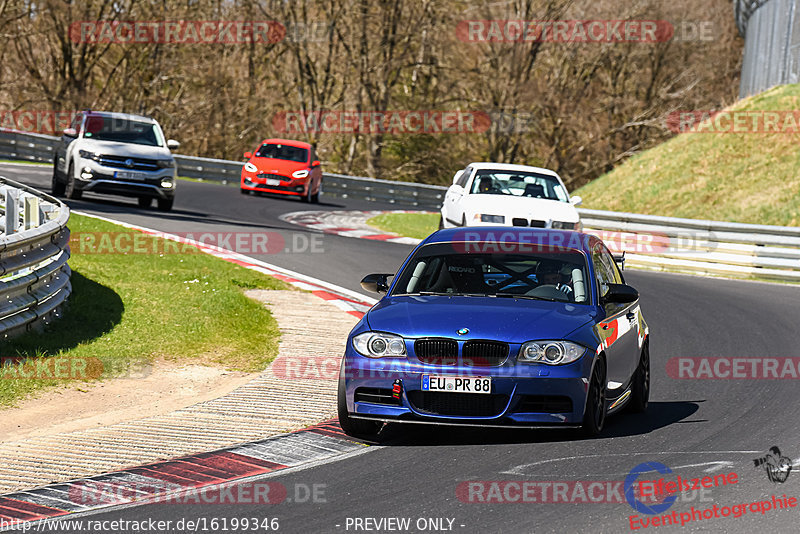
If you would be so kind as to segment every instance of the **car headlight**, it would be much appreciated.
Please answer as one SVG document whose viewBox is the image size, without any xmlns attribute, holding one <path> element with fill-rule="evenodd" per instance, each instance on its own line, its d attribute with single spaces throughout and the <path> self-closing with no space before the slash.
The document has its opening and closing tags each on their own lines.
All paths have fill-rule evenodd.
<svg viewBox="0 0 800 534">
<path fill-rule="evenodd" d="M 249 172 L 254 173 L 258 171 L 257 167 L 249 161 L 245 163 L 244 168 L 247 172 Z"/>
<path fill-rule="evenodd" d="M 299 170 L 292 173 L 292 177 L 295 178 L 304 178 L 308 176 L 310 171 L 306 170 Z"/>
<path fill-rule="evenodd" d="M 525 343 L 521 346 L 517 359 L 519 362 L 528 363 L 542 363 L 550 365 L 560 365 L 570 363 L 575 361 L 582 357 L 587 350 L 585 347 L 568 341 L 552 340 L 545 340 L 543 341 L 533 341 Z"/>
<path fill-rule="evenodd" d="M 505 222 L 505 216 L 501 215 L 480 214 L 476 214 L 474 218 L 480 218 L 480 221 L 489 223 L 504 224 Z"/>
<path fill-rule="evenodd" d="M 171 159 L 164 159 L 156 160 L 156 163 L 159 168 L 171 168 L 175 167 L 175 163 L 173 159 L 169 158 Z"/>
<path fill-rule="evenodd" d="M 565 222 L 557 221 L 553 221 L 552 224 L 552 228 L 554 229 L 576 230 L 577 223 Z"/>
<path fill-rule="evenodd" d="M 366 332 L 353 337 L 353 346 L 357 352 L 365 356 L 373 358 L 393 357 L 397 358 L 406 356 L 405 342 L 402 337 L 396 335 L 376 332 Z"/>
<path fill-rule="evenodd" d="M 97 155 L 92 152 L 84 150 L 78 150 L 80 158 L 95 160 L 97 159 Z"/>
</svg>

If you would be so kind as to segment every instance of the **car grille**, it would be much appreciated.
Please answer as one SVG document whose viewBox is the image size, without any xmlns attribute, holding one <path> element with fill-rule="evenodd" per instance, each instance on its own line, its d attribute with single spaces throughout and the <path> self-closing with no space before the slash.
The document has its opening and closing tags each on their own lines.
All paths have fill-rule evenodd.
<svg viewBox="0 0 800 534">
<path fill-rule="evenodd" d="M 530 220 L 523 218 L 512 218 L 512 226 L 525 227 L 529 227 L 527 226 L 538 228 L 546 228 L 546 222 L 539 220 Z"/>
<path fill-rule="evenodd" d="M 159 168 L 155 160 L 140 158 L 131 158 L 123 156 L 109 155 L 100 155 L 98 159 L 98 163 L 103 166 L 124 169 L 146 171 L 153 171 Z M 128 166 L 125 162 L 130 159 L 134 165 Z"/>
<path fill-rule="evenodd" d="M 500 415 L 508 402 L 508 396 L 497 394 L 479 394 L 461 393 L 433 392 L 414 390 L 407 393 L 409 401 L 417 411 L 428 414 L 444 416 L 464 416 L 487 417 Z"/>
<path fill-rule="evenodd" d="M 545 221 L 535 220 L 531 220 L 530 222 L 530 226 L 533 227 L 540 228 L 544 228 L 546 227 L 546 223 Z"/>
<path fill-rule="evenodd" d="M 515 411 L 520 412 L 549 413 L 570 413 L 573 411 L 572 398 L 565 396 L 543 395 L 527 395 L 522 397 L 521 401 Z"/>
<path fill-rule="evenodd" d="M 385 388 L 370 388 L 363 387 L 355 389 L 354 398 L 355 402 L 366 402 L 378 404 L 395 405 L 399 405 L 400 403 L 399 399 L 395 399 L 392 395 L 394 390 Z"/>
<path fill-rule="evenodd" d="M 509 354 L 509 344 L 496 341 L 483 341 L 479 340 L 475 341 L 466 341 L 462 350 L 462 360 L 464 365 L 484 367 L 489 366 L 500 366 L 505 362 Z"/>
<path fill-rule="evenodd" d="M 275 174 L 265 173 L 261 173 L 257 174 L 258 179 L 259 178 L 266 179 L 278 179 L 283 181 L 287 181 L 291 179 L 287 177 L 287 176 Z"/>
<path fill-rule="evenodd" d="M 434 365 L 453 365 L 457 364 L 458 345 L 455 340 L 443 338 L 429 338 L 427 339 L 420 339 L 415 342 L 414 346 L 414 350 L 417 357 L 422 363 Z"/>
</svg>

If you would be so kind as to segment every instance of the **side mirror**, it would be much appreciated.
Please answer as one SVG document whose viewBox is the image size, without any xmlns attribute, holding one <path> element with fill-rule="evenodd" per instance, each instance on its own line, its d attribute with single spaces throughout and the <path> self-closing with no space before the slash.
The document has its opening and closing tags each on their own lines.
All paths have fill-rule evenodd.
<svg viewBox="0 0 800 534">
<path fill-rule="evenodd" d="M 249 152 L 244 152 L 243 157 L 247 159 L 253 158 L 252 157 L 252 153 L 248 151 Z"/>
<path fill-rule="evenodd" d="M 387 281 L 388 277 L 393 276 L 393 274 L 369 274 L 362 279 L 360 283 L 362 288 L 367 291 L 377 293 L 386 293 L 390 289 Z"/>
<path fill-rule="evenodd" d="M 621 304 L 634 302 L 639 298 L 639 294 L 637 290 L 630 286 L 625 284 L 608 284 L 608 291 L 601 299 L 603 304 L 608 303 L 617 303 Z"/>
<path fill-rule="evenodd" d="M 312 160 L 311 166 L 312 168 L 317 167 L 319 167 L 321 164 L 319 160 L 314 160 L 313 162 Z"/>
<path fill-rule="evenodd" d="M 73 128 L 68 128 L 64 130 L 63 131 L 64 136 L 73 138 L 77 138 L 78 134 L 78 132 Z"/>
<path fill-rule="evenodd" d="M 167 142 L 167 148 L 171 150 L 175 150 L 179 148 L 180 144 L 177 140 L 171 139 L 170 138 Z"/>
<path fill-rule="evenodd" d="M 581 205 L 582 203 L 582 197 L 578 196 L 574 196 L 570 197 L 570 203 L 576 207 Z"/>
</svg>

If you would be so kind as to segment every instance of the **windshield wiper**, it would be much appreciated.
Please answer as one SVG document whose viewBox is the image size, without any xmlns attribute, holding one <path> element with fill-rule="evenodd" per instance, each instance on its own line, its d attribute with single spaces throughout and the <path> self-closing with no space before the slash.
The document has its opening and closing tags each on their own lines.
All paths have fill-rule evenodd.
<svg viewBox="0 0 800 534">
<path fill-rule="evenodd" d="M 504 293 L 499 292 L 494 295 L 498 297 L 515 298 L 535 300 L 540 300 L 554 302 L 567 302 L 562 300 L 558 299 L 529 295 L 522 294 Z"/>
</svg>

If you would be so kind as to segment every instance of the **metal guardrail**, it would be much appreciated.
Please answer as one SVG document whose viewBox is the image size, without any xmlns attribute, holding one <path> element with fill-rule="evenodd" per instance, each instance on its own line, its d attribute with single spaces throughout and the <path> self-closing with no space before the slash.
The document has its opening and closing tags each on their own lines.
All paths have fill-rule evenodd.
<svg viewBox="0 0 800 534">
<path fill-rule="evenodd" d="M 583 209 L 579 209 L 585 230 L 602 238 L 613 252 L 626 252 L 626 264 L 651 269 L 676 271 L 697 274 L 739 277 L 756 277 L 783 281 L 800 282 L 800 228 L 734 223 L 655 216 Z"/>
<path fill-rule="evenodd" d="M 342 198 L 354 198 L 371 201 L 376 201 L 423 209 L 436 209 L 441 205 L 446 189 L 445 187 L 351 176 L 331 173 L 323 173 L 323 195 Z M 0 130 L 0 158 L 13 159 L 36 162 L 53 162 L 54 149 L 60 138 L 52 136 L 5 130 Z M 243 162 L 174 154 L 179 176 L 221 183 L 239 183 Z"/>
<path fill-rule="evenodd" d="M 55 317 L 60 316 L 60 309 L 72 290 L 70 280 L 71 272 L 67 262 L 70 255 L 68 222 L 70 209 L 56 198 L 4 177 L 0 177 L 0 201 L 2 205 L 2 233 L 0 237 L 0 340 L 7 338 L 50 322 Z"/>
<path fill-rule="evenodd" d="M 626 249 L 626 261 L 631 265 L 654 269 L 666 269 L 691 273 L 742 277 L 753 276 L 778 280 L 800 282 L 800 228 L 743 224 L 652 216 L 635 214 L 579 209 L 585 228 L 601 235 L 615 253 Z M 324 173 L 323 195 L 396 204 L 399 208 L 440 209 L 447 187 Z M 0 131 L 0 157 L 33 161 L 52 161 L 54 146 L 58 138 L 45 135 Z M 176 155 L 179 175 L 217 182 L 238 182 L 243 162 Z M 655 250 L 640 250 L 649 243 Z"/>
</svg>

